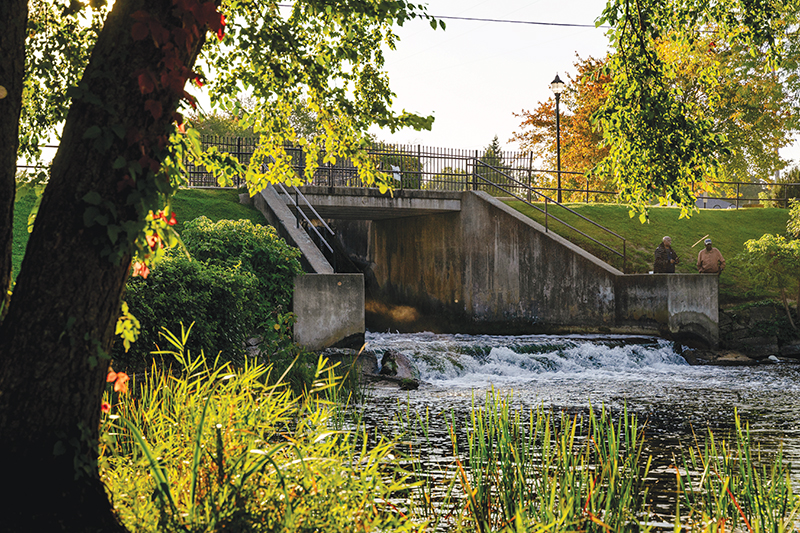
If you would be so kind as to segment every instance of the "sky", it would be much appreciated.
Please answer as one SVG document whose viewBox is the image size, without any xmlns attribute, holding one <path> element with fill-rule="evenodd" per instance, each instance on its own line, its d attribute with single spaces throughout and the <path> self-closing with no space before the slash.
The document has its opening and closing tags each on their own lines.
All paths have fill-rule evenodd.
<svg viewBox="0 0 800 533">
<path fill-rule="evenodd" d="M 434 31 L 426 21 L 410 21 L 397 31 L 401 39 L 396 50 L 386 52 L 386 67 L 392 89 L 396 94 L 393 108 L 436 117 L 431 132 L 404 130 L 393 134 L 376 129 L 372 130 L 381 140 L 399 143 L 465 149 L 481 149 L 486 147 L 496 134 L 503 149 L 517 150 L 519 146 L 508 141 L 523 119 L 513 116 L 525 109 L 531 110 L 553 95 L 548 86 L 557 74 L 566 82 L 568 74 L 575 74 L 576 53 L 583 58 L 605 56 L 608 45 L 605 30 L 592 27 L 605 4 L 605 0 L 428 0 L 428 13 L 434 16 L 512 20 L 545 23 L 592 25 L 588 28 L 445 19 L 446 29 Z"/>
<path fill-rule="evenodd" d="M 568 74 L 575 76 L 576 54 L 582 58 L 604 56 L 609 48 L 604 29 L 444 19 L 447 30 L 433 30 L 426 21 L 412 21 L 397 30 L 401 40 L 394 51 L 386 51 L 386 67 L 392 89 L 396 94 L 394 109 L 435 116 L 432 131 L 402 130 L 393 134 L 377 129 L 371 130 L 380 140 L 405 144 L 465 149 L 483 149 L 497 136 L 504 150 L 518 150 L 518 145 L 509 141 L 523 119 L 513 116 L 524 109 L 531 110 L 553 95 L 548 86 L 557 73 L 565 82 Z M 542 23 L 593 25 L 605 6 L 605 0 L 427 0 L 428 13 L 436 17 L 455 17 L 512 20 Z M 782 151 L 780 155 L 800 161 L 800 141 Z"/>
</svg>

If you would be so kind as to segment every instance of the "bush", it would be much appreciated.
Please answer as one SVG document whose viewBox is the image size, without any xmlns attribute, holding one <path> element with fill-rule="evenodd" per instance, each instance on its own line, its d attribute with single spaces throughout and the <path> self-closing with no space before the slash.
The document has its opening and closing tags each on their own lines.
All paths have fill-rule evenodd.
<svg viewBox="0 0 800 533">
<path fill-rule="evenodd" d="M 125 298 L 131 313 L 140 321 L 141 333 L 126 355 L 120 346 L 116 345 L 114 357 L 117 367 L 133 369 L 148 368 L 151 357 L 149 353 L 158 345 L 163 345 L 160 339 L 162 328 L 178 332 L 182 325 L 188 326 L 194 322 L 193 333 L 188 348 L 196 353 L 202 350 L 212 353 L 213 348 L 221 353 L 224 360 L 240 361 L 244 355 L 244 341 L 259 325 L 259 317 L 250 311 L 258 307 L 258 280 L 253 274 L 240 268 L 206 264 L 180 255 L 173 255 L 165 259 L 154 268 L 146 280 L 139 277 L 129 279 Z"/>
<path fill-rule="evenodd" d="M 263 339 L 261 347 L 278 355 L 278 365 L 287 367 L 297 353 L 291 344 L 291 329 L 294 319 L 289 310 L 293 289 L 293 278 L 303 271 L 298 260 L 299 251 L 286 244 L 271 227 L 256 225 L 247 220 L 212 222 L 203 216 L 185 224 L 183 240 L 193 259 L 189 259 L 182 251 L 172 250 L 165 259 L 154 267 L 146 280 L 137 277 L 129 279 L 125 299 L 132 315 L 140 321 L 141 334 L 127 354 L 118 342 L 113 354 L 117 367 L 135 370 L 149 367 L 150 353 L 159 342 L 162 329 L 177 331 L 194 323 L 192 336 L 187 348 L 195 352 L 220 353 L 223 360 L 237 362 L 244 358 L 246 339 L 257 334 Z"/>
</svg>

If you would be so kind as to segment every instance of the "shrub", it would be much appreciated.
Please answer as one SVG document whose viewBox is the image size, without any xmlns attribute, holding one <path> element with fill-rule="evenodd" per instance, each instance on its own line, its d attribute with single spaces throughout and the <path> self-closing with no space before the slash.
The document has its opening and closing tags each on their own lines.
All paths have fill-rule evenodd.
<svg viewBox="0 0 800 533">
<path fill-rule="evenodd" d="M 194 324 L 193 333 L 188 348 L 196 353 L 202 350 L 212 353 L 213 349 L 219 350 L 225 360 L 240 361 L 244 355 L 244 341 L 259 325 L 259 317 L 250 311 L 259 307 L 258 280 L 253 274 L 235 266 L 208 265 L 176 254 L 165 259 L 154 268 L 146 280 L 139 277 L 129 279 L 125 299 L 132 313 L 140 322 L 142 333 L 126 355 L 119 345 L 115 347 L 115 363 L 121 368 L 143 369 L 149 367 L 150 353 L 160 342 L 162 328 L 178 331 L 182 325 Z"/>
<path fill-rule="evenodd" d="M 132 315 L 139 320 L 141 327 L 140 337 L 127 354 L 118 342 L 113 354 L 117 367 L 132 369 L 148 368 L 150 359 L 149 353 L 159 342 L 162 328 L 174 331 L 194 323 L 193 332 L 188 348 L 194 352 L 218 350 L 226 361 L 241 361 L 244 355 L 246 338 L 258 334 L 262 340 L 261 348 L 276 356 L 279 366 L 287 367 L 299 351 L 291 346 L 291 328 L 295 318 L 289 311 L 293 289 L 293 278 L 303 271 L 298 260 L 300 252 L 286 244 L 271 227 L 257 225 L 247 220 L 213 222 L 204 216 L 185 224 L 182 237 L 192 260 L 179 250 L 172 250 L 165 259 L 154 267 L 146 280 L 137 277 L 129 279 L 125 299 Z"/>
</svg>

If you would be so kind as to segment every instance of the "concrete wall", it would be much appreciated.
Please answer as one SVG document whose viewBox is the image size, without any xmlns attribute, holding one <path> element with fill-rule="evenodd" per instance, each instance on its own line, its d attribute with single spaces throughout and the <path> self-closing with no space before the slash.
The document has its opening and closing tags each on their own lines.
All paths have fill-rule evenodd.
<svg viewBox="0 0 800 533">
<path fill-rule="evenodd" d="M 364 283 L 364 274 L 335 274 L 331 265 L 302 228 L 298 228 L 294 216 L 271 186 L 255 195 L 253 199 L 254 204 L 287 242 L 301 250 L 303 267 L 307 274 L 295 277 L 292 309 L 297 317 L 293 333 L 294 341 L 310 350 L 319 350 L 333 346 L 359 349 L 364 343 L 365 326 Z"/>
<path fill-rule="evenodd" d="M 659 275 L 627 276 L 483 192 L 466 192 L 462 197 L 462 212 L 391 220 L 374 220 L 369 226 L 367 260 L 372 263 L 375 284 L 367 298 L 367 321 L 372 329 L 423 330 L 484 333 L 607 332 L 661 334 L 683 339 L 695 338 L 714 345 L 718 338 L 717 296 L 719 283 L 715 276 L 687 275 Z"/>
<path fill-rule="evenodd" d="M 649 332 L 689 343 L 698 338 L 705 340 L 709 345 L 716 345 L 719 340 L 718 276 L 713 274 L 641 274 L 618 276 L 616 284 L 617 327 L 623 331 L 640 332 Z"/>
<path fill-rule="evenodd" d="M 294 341 L 310 350 L 319 350 L 330 346 L 359 348 L 364 344 L 365 322 L 363 274 L 306 274 L 295 278 L 295 284 L 293 300 L 293 310 L 298 317 L 294 327 Z"/>
</svg>

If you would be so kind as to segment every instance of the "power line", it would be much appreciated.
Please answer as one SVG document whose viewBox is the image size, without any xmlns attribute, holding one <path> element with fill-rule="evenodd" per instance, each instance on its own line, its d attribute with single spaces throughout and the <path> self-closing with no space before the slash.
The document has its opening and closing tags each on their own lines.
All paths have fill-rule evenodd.
<svg viewBox="0 0 800 533">
<path fill-rule="evenodd" d="M 528 21 L 507 19 L 493 19 L 473 17 L 441 16 L 431 16 L 435 19 L 472 21 L 483 22 L 502 23 L 532 25 L 545 26 L 565 27 L 586 28 L 602 28 L 607 29 L 611 27 L 606 25 L 600 26 L 596 26 L 592 24 L 555 23 L 549 22 Z M 291 8 L 294 7 L 289 4 L 278 4 L 278 7 Z"/>
<path fill-rule="evenodd" d="M 528 21 L 518 20 L 496 19 L 466 17 L 446 16 L 432 16 L 436 19 L 473 21 L 484 22 L 502 23 L 519 24 L 545 26 L 567 27 L 586 28 L 611 28 L 608 26 L 598 26 L 587 24 L 559 23 Z"/>
</svg>

